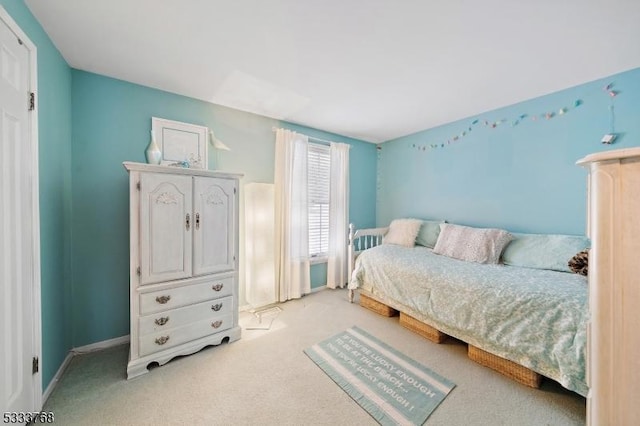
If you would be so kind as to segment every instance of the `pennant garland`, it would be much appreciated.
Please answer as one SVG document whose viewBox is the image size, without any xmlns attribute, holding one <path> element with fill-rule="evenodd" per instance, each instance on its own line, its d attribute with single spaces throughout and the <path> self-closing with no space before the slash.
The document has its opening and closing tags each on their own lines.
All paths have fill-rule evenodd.
<svg viewBox="0 0 640 426">
<path fill-rule="evenodd" d="M 508 120 L 504 118 L 498 121 L 490 122 L 488 120 L 474 119 L 466 129 L 459 133 L 450 137 L 445 141 L 439 143 L 427 144 L 412 144 L 412 148 L 423 151 L 429 149 L 442 148 L 453 143 L 457 143 L 470 134 L 474 128 L 480 125 L 494 129 L 505 123 L 510 123 L 511 127 L 517 126 L 527 118 L 529 118 L 533 121 L 543 120 L 549 120 L 557 116 L 561 116 L 566 114 L 572 110 L 577 108 L 583 104 L 582 99 L 578 99 L 573 102 L 572 107 L 562 107 L 555 111 L 550 111 L 539 114 L 530 115 L 526 114 L 522 114 L 512 120 Z M 609 108 L 610 112 L 610 125 L 611 133 L 615 135 L 615 123 L 614 100 L 621 92 L 614 89 L 614 83 L 613 82 L 604 86 L 602 89 L 609 97 L 611 101 Z"/>
<path fill-rule="evenodd" d="M 377 162 L 378 166 L 376 172 L 376 189 L 377 191 L 381 190 L 382 186 L 381 175 L 381 167 L 382 169 L 381 162 L 382 146 L 378 144 L 376 147 L 377 157 Z"/>
<path fill-rule="evenodd" d="M 411 147 L 423 152 L 428 149 L 443 148 L 448 145 L 459 142 L 463 138 L 469 135 L 475 127 L 482 125 L 494 129 L 505 123 L 510 123 L 511 127 L 515 127 L 529 117 L 533 121 L 540 119 L 549 120 L 557 116 L 565 115 L 573 109 L 577 108 L 583 104 L 582 100 L 578 99 L 573 102 L 572 107 L 562 107 L 555 111 L 550 111 L 539 114 L 530 115 L 528 114 L 522 114 L 511 120 L 505 118 L 492 122 L 486 120 L 474 119 L 466 129 L 459 133 L 450 137 L 445 141 L 438 143 L 422 145 L 413 143 Z M 619 92 L 611 90 L 613 84 L 609 84 L 604 88 L 613 99 Z M 613 115 L 613 104 L 610 108 Z"/>
<path fill-rule="evenodd" d="M 619 94 L 619 92 L 614 90 L 611 90 L 613 86 L 613 83 L 610 83 L 602 88 L 611 98 L 613 98 Z"/>
</svg>

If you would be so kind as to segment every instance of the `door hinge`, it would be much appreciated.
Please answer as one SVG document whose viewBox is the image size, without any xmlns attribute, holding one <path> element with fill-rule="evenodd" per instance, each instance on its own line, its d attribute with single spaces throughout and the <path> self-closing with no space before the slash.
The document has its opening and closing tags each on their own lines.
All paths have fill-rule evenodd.
<svg viewBox="0 0 640 426">
<path fill-rule="evenodd" d="M 236 189 L 234 186 L 234 194 L 236 194 Z"/>
<path fill-rule="evenodd" d="M 137 191 L 138 190 L 142 189 L 141 188 L 141 184 L 139 180 L 136 184 Z"/>
<path fill-rule="evenodd" d="M 38 357 L 33 357 L 32 362 L 32 374 L 35 374 L 39 372 L 39 361 Z"/>
<path fill-rule="evenodd" d="M 27 110 L 31 111 L 35 110 L 35 93 L 33 92 L 29 92 L 29 100 L 28 98 L 29 105 L 29 109 Z"/>
<path fill-rule="evenodd" d="M 141 269 L 142 268 L 138 267 L 136 269 L 136 273 L 139 277 L 141 274 Z"/>
</svg>

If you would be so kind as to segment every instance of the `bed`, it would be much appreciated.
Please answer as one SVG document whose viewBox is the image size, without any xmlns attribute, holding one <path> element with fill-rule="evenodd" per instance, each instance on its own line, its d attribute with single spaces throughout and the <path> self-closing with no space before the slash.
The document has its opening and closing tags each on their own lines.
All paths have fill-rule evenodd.
<svg viewBox="0 0 640 426">
<path fill-rule="evenodd" d="M 433 248 L 417 245 L 410 247 L 392 244 L 381 244 L 386 227 L 357 233 L 352 229 L 350 244 L 352 276 L 349 286 L 351 301 L 356 288 L 360 293 L 361 301 L 398 311 L 408 319 L 409 328 L 424 326 L 436 333 L 434 341 L 441 341 L 440 337 L 448 335 L 468 343 L 472 359 L 479 353 L 516 366 L 534 374 L 533 382 L 524 383 L 534 387 L 537 374 L 552 379 L 566 388 L 584 396 L 587 392 L 585 373 L 586 324 L 588 319 L 586 277 L 577 274 L 545 269 L 498 264 L 483 264 L 461 260 L 434 253 Z"/>
</svg>

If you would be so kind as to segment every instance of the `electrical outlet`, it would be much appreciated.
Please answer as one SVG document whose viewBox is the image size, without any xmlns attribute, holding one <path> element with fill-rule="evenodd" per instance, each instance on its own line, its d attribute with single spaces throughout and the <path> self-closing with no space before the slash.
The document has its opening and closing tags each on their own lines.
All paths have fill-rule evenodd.
<svg viewBox="0 0 640 426">
<path fill-rule="evenodd" d="M 601 143 L 606 144 L 612 144 L 614 141 L 616 137 L 616 135 L 614 134 L 605 134 L 602 139 L 601 142 Z"/>
</svg>

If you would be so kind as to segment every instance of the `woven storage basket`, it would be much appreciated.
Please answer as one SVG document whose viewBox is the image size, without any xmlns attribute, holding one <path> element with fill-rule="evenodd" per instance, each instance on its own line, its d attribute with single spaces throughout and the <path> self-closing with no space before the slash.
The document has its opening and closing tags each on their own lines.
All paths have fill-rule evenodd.
<svg viewBox="0 0 640 426">
<path fill-rule="evenodd" d="M 397 315 L 398 311 L 390 307 L 367 296 L 361 293 L 360 294 L 360 302 L 359 300 L 360 305 L 375 312 L 379 314 L 387 317 L 391 317 Z"/>
<path fill-rule="evenodd" d="M 468 345 L 468 355 L 470 359 L 480 364 L 495 370 L 527 386 L 535 388 L 539 388 L 543 377 L 539 374 L 525 367 L 506 359 L 500 357 L 482 350 L 472 345 Z"/>
<path fill-rule="evenodd" d="M 433 342 L 438 343 L 442 343 L 447 337 L 447 335 L 432 327 L 402 312 L 401 311 L 399 321 L 401 325 L 410 330 L 424 337 Z"/>
</svg>

